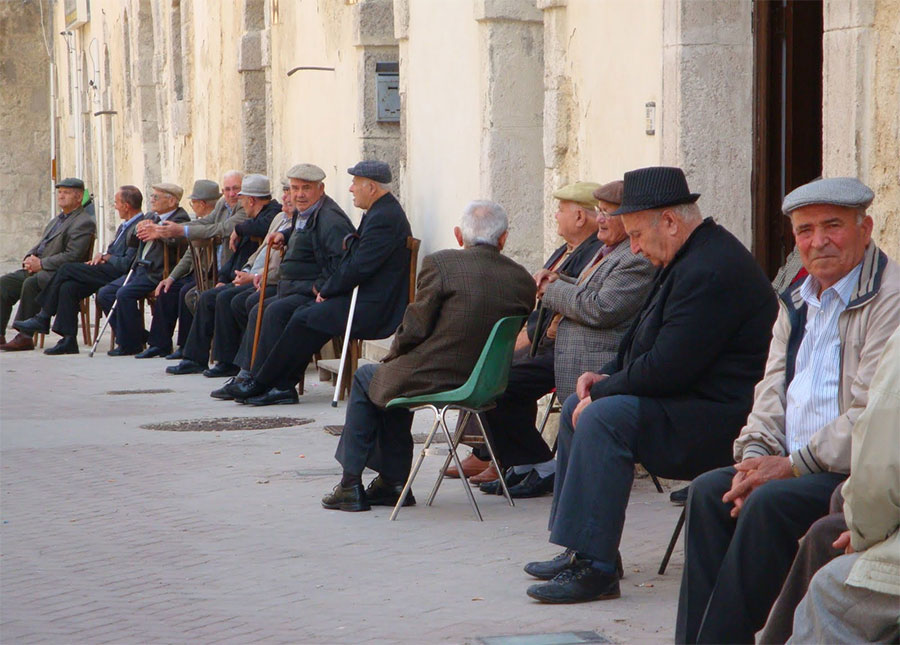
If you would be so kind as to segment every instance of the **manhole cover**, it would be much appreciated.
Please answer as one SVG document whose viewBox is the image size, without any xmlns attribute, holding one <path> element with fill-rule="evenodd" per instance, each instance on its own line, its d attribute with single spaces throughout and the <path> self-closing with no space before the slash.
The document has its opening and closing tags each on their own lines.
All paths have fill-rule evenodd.
<svg viewBox="0 0 900 645">
<path fill-rule="evenodd" d="M 114 390 L 105 392 L 108 395 L 120 395 L 143 394 L 155 394 L 174 393 L 174 390 L 170 389 L 136 389 L 132 390 Z"/>
<path fill-rule="evenodd" d="M 483 637 L 478 639 L 482 645 L 574 645 L 604 643 L 611 643 L 608 639 L 595 631 L 580 631 L 578 632 L 570 632 L 535 634 Z"/>
<path fill-rule="evenodd" d="M 313 419 L 286 417 L 225 417 L 175 421 L 150 424 L 139 426 L 143 429 L 165 431 L 188 431 L 211 432 L 259 430 L 297 426 L 311 423 Z"/>
</svg>

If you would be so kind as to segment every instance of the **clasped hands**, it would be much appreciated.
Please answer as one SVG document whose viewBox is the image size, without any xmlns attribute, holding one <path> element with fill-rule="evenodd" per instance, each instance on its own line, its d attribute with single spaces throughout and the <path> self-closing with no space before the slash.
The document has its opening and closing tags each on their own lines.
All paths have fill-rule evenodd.
<svg viewBox="0 0 900 645">
<path fill-rule="evenodd" d="M 591 388 L 594 384 L 607 378 L 609 375 L 592 372 L 586 372 L 578 378 L 576 385 L 576 394 L 579 398 L 579 402 L 572 414 L 572 423 L 573 429 L 577 424 L 578 419 L 585 408 L 592 403 L 590 392 Z"/>
<path fill-rule="evenodd" d="M 746 459 L 735 465 L 737 472 L 733 478 L 731 488 L 722 498 L 724 503 L 734 503 L 730 513 L 731 517 L 737 518 L 747 498 L 755 489 L 769 481 L 792 478 L 794 474 L 789 457 L 771 456 L 760 456 Z"/>
<path fill-rule="evenodd" d="M 541 269 L 533 275 L 537 288 L 537 297 L 542 298 L 547 286 L 551 283 L 559 279 L 559 273 L 545 269 Z"/>
<path fill-rule="evenodd" d="M 164 229 L 164 225 L 157 224 L 150 220 L 141 220 L 136 226 L 136 235 L 141 241 L 146 242 L 166 237 Z"/>
<path fill-rule="evenodd" d="M 23 261 L 22 266 L 28 273 L 33 274 L 39 272 L 42 268 L 42 264 L 40 258 L 34 255 L 28 255 Z"/>
</svg>

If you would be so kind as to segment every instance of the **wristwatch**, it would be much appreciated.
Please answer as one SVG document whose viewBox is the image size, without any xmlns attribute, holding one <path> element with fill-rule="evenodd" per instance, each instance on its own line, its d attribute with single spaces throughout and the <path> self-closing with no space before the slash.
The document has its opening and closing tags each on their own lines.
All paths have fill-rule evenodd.
<svg viewBox="0 0 900 645">
<path fill-rule="evenodd" d="M 798 467 L 794 462 L 792 454 L 789 454 L 788 456 L 791 467 L 794 477 L 800 477 L 801 473 Z"/>
</svg>

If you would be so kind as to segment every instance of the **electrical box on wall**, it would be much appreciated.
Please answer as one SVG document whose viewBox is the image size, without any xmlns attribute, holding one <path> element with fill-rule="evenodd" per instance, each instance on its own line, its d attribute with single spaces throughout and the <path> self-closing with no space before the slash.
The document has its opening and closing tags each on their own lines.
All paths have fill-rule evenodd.
<svg viewBox="0 0 900 645">
<path fill-rule="evenodd" d="M 65 21 L 67 30 L 82 26 L 90 21 L 90 9 L 89 0 L 65 0 L 64 6 L 65 12 Z"/>
<path fill-rule="evenodd" d="M 376 77 L 376 102 L 377 110 L 376 121 L 381 122 L 396 123 L 400 121 L 399 69 L 399 62 L 378 62 L 375 69 Z"/>
</svg>

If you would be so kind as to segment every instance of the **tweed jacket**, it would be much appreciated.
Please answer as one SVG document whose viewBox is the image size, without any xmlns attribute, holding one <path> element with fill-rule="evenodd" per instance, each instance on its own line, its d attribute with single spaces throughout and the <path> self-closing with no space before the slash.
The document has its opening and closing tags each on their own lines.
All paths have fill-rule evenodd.
<svg viewBox="0 0 900 645">
<path fill-rule="evenodd" d="M 633 254 L 626 239 L 617 244 L 595 267 L 588 266 L 583 271 L 590 276 L 580 284 L 561 279 L 547 285 L 542 300 L 544 306 L 562 315 L 557 331 L 554 352 L 554 371 L 558 399 L 563 401 L 574 392 L 578 377 L 615 358 L 619 344 L 650 290 L 656 270 L 651 263 L 642 256 Z"/>
<path fill-rule="evenodd" d="M 525 268 L 500 253 L 496 246 L 478 245 L 460 250 L 441 250 L 425 258 L 418 278 L 416 301 L 407 307 L 390 349 L 373 376 L 368 395 L 374 404 L 383 407 L 396 396 L 411 396 L 453 389 L 463 384 L 469 376 L 496 321 L 503 317 L 528 314 L 534 306 L 536 287 L 533 279 Z"/>
<path fill-rule="evenodd" d="M 210 214 L 187 223 L 188 230 L 187 239 L 191 241 L 218 237 L 222 238 L 221 257 L 221 263 L 225 264 L 231 257 L 233 253 L 228 244 L 228 239 L 235 226 L 249 218 L 239 202 L 230 214 L 226 206 L 225 198 L 221 197 Z M 169 277 L 176 279 L 192 274 L 193 266 L 193 256 L 188 247 L 177 264 L 171 271 Z"/>
<path fill-rule="evenodd" d="M 64 264 L 70 262 L 80 262 L 89 259 L 92 252 L 90 246 L 92 239 L 96 234 L 96 219 L 80 206 L 73 210 L 57 229 L 50 235 L 52 229 L 56 221 L 56 217 L 47 224 L 41 237 L 41 242 L 47 237 L 47 242 L 40 256 L 42 269 L 35 274 L 39 286 L 42 290 L 49 284 L 54 272 Z M 40 240 L 25 256 L 34 255 L 40 245 Z"/>
<path fill-rule="evenodd" d="M 871 241 L 863 258 L 859 281 L 845 310 L 839 315 L 838 322 L 841 343 L 840 378 L 838 389 L 839 417 L 815 432 L 808 443 L 792 454 L 795 464 L 802 473 L 829 471 L 843 473 L 850 472 L 851 429 L 867 403 L 869 385 L 887 340 L 900 323 L 900 266 L 889 258 Z M 763 455 L 787 455 L 784 427 L 786 392 L 793 375 L 796 356 L 805 331 L 807 306 L 799 295 L 803 282 L 799 281 L 782 293 L 764 376 L 756 387 L 752 412 L 734 445 L 734 456 L 737 461 Z"/>
</svg>

